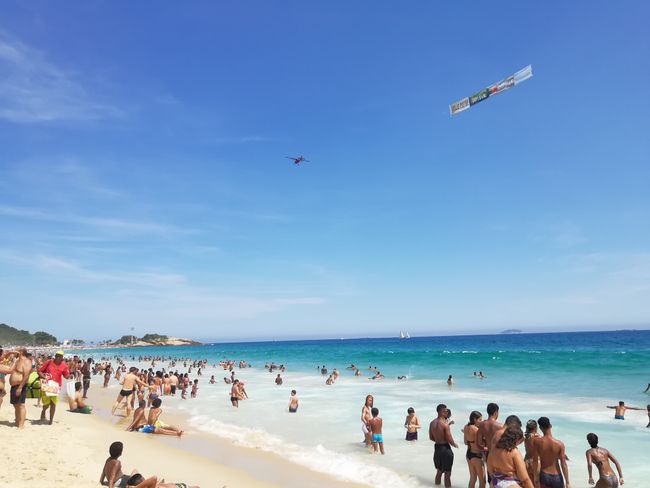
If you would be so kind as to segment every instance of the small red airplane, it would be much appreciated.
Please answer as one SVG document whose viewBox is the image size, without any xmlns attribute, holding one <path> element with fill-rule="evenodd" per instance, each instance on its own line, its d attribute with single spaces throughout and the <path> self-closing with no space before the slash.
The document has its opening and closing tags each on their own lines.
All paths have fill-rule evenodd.
<svg viewBox="0 0 650 488">
<path fill-rule="evenodd" d="M 299 157 L 288 157 L 288 156 L 285 158 L 293 160 L 294 164 L 298 165 L 302 162 L 310 162 L 310 161 L 305 159 L 304 156 L 300 155 Z"/>
</svg>

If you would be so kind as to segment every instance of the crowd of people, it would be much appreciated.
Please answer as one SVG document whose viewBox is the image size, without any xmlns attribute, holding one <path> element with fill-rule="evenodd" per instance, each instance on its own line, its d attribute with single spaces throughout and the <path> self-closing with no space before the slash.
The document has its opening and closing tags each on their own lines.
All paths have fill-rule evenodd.
<svg viewBox="0 0 650 488">
<path fill-rule="evenodd" d="M 15 410 L 15 426 L 22 428 L 25 422 L 25 401 L 27 397 L 36 398 L 42 408 L 40 421 L 51 424 L 54 420 L 63 378 L 74 381 L 74 391 L 67 391 L 70 412 L 89 414 L 93 409 L 87 402 L 92 376 L 99 376 L 104 387 L 108 387 L 113 378 L 119 383 L 120 389 L 112 407 L 112 415 L 121 410 L 128 420 L 127 431 L 181 437 L 184 430 L 161 421 L 163 398 L 178 396 L 185 400 L 189 389 L 191 398 L 197 398 L 200 377 L 209 365 L 207 360 L 180 359 L 144 356 L 130 358 L 132 362 L 145 363 L 147 367 L 128 366 L 124 358 L 117 356 L 83 360 L 76 356 L 65 358 L 62 350 L 52 354 L 34 354 L 25 348 L 18 348 L 14 351 L 0 352 L 0 408 L 4 397 L 8 375 L 10 401 Z M 486 419 L 480 411 L 472 411 L 461 431 L 469 475 L 469 487 L 515 488 L 569 488 L 570 480 L 564 444 L 554 437 L 551 421 L 544 416 L 526 421 L 525 428 L 517 415 L 509 415 L 503 424 L 499 422 L 499 406 L 491 402 L 486 409 Z M 428 438 L 434 443 L 433 463 L 436 471 L 434 483 L 450 487 L 455 449 L 459 447 L 452 435 L 451 411 L 444 403 L 436 407 L 436 417 L 429 424 Z M 586 453 L 589 482 L 600 488 L 612 488 L 624 483 L 621 465 L 611 452 L 600 446 L 598 436 L 593 432 L 586 436 L 589 447 Z M 123 474 L 119 460 L 123 447 L 119 441 L 110 445 L 110 454 L 102 472 L 102 479 L 110 486 L 187 486 L 182 484 L 161 484 L 156 476 L 146 478 L 139 473 Z M 365 445 L 373 452 L 385 454 L 383 422 L 373 396 L 368 395 L 360 413 Z M 224 360 L 211 366 L 225 370 L 224 382 L 229 388 L 230 403 L 235 407 L 248 398 L 244 382 L 238 378 L 236 368 L 241 369 L 252 367 L 244 361 Z M 405 441 L 418 441 L 418 431 L 423 427 L 413 407 L 409 407 L 404 421 Z M 264 365 L 278 387 L 283 384 L 284 365 L 271 362 Z M 340 374 L 335 367 L 331 372 L 323 365 L 316 367 L 326 379 L 326 386 L 334 385 Z M 619 401 L 618 405 L 606 407 L 615 410 L 614 419 L 624 420 L 626 410 L 642 410 Z M 292 390 L 287 408 L 292 414 L 298 411 L 299 403 L 296 390 Z M 377 368 L 368 366 L 369 379 L 380 379 L 384 377 Z M 360 369 L 353 364 L 347 368 L 357 376 L 361 375 Z M 483 372 L 474 372 L 473 377 L 485 379 Z M 593 480 L 593 465 L 598 473 L 598 480 Z M 446 383 L 453 385 L 453 378 L 450 374 Z M 213 374 L 208 384 L 217 383 Z M 650 428 L 650 404 L 647 408 Z M 523 445 L 523 456 L 517 447 Z"/>
<path fill-rule="evenodd" d="M 564 443 L 553 436 L 553 427 L 548 417 L 527 420 L 524 433 L 522 422 L 517 415 L 509 415 L 503 424 L 499 422 L 499 405 L 490 402 L 486 407 L 487 419 L 478 411 L 471 412 L 467 423 L 462 429 L 463 443 L 466 447 L 465 457 L 470 475 L 469 488 L 490 486 L 494 488 L 570 488 L 570 480 Z M 453 423 L 450 410 L 444 403 L 436 407 L 436 418 L 429 423 L 429 440 L 434 443 L 433 461 L 436 472 L 434 484 L 450 487 L 454 456 L 453 448 L 459 447 L 453 437 L 450 427 Z M 621 465 L 610 451 L 599 445 L 599 437 L 594 433 L 588 433 L 585 438 L 589 447 L 586 452 L 588 482 L 598 488 L 614 488 L 625 483 Z M 382 430 L 383 424 L 372 395 L 368 395 L 361 410 L 361 422 L 365 445 L 375 452 L 385 454 Z M 420 422 L 412 406 L 408 411 L 404 424 L 406 431 L 405 441 L 417 440 L 417 432 L 421 427 Z M 625 412 L 617 411 L 616 419 L 622 419 Z M 593 465 L 598 473 L 598 481 L 593 478 Z M 525 455 L 517 449 L 522 443 Z M 647 409 L 650 420 L 650 404 Z"/>
</svg>

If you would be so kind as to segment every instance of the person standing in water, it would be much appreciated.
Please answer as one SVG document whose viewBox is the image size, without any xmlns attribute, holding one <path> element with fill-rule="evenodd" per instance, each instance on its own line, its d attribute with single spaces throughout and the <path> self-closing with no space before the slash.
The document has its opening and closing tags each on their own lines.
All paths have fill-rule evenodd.
<svg viewBox="0 0 650 488">
<path fill-rule="evenodd" d="M 499 414 L 499 406 L 494 403 L 489 403 L 487 406 L 488 419 L 479 425 L 479 431 L 477 435 L 477 446 L 482 449 L 485 454 L 485 460 L 487 463 L 492 444 L 492 440 L 496 432 L 502 429 L 503 425 L 497 421 Z M 488 482 L 491 480 L 491 476 L 488 470 Z"/>
<path fill-rule="evenodd" d="M 447 488 L 451 486 L 451 475 L 454 458 L 454 454 L 451 447 L 459 448 L 453 439 L 451 433 L 449 426 L 446 421 L 447 407 L 443 404 L 439 404 L 436 409 L 437 413 L 437 418 L 430 423 L 429 430 L 429 439 L 434 442 L 434 465 L 436 469 L 435 484 L 440 486 L 442 478 L 444 474 L 444 483 Z"/>
<path fill-rule="evenodd" d="M 492 480 L 490 486 L 496 488 L 509 488 L 513 487 L 532 488 L 535 486 L 529 477 L 523 460 L 517 448 L 517 447 L 524 439 L 523 433 L 520 427 L 515 424 L 510 424 L 503 432 L 501 436 L 494 446 L 490 451 L 490 455 L 488 459 L 488 472 L 492 473 Z"/>
<path fill-rule="evenodd" d="M 369 422 L 369 427 L 372 434 L 372 443 L 374 452 L 379 452 L 383 455 L 385 454 L 384 449 L 383 436 L 382 432 L 383 420 L 379 416 L 379 409 L 374 406 L 371 410 L 372 419 Z"/>
<path fill-rule="evenodd" d="M 599 479 L 595 484 L 596 488 L 617 488 L 619 484 L 619 480 L 613 471 L 610 464 L 610 459 L 615 465 L 619 475 L 621 485 L 624 484 L 624 480 L 621 466 L 617 459 L 606 449 L 598 446 L 598 436 L 592 432 L 587 435 L 587 440 L 591 448 L 586 451 L 587 466 L 589 478 L 588 483 L 593 486 L 594 482 L 592 474 L 592 463 L 596 464 L 599 474 Z"/>
<path fill-rule="evenodd" d="M 369 449 L 372 445 L 372 435 L 369 427 L 369 423 L 372 418 L 371 410 L 373 406 L 374 399 L 372 395 L 367 395 L 365 401 L 364 405 L 362 408 L 361 415 L 362 431 L 364 435 L 364 443 Z"/>
<path fill-rule="evenodd" d="M 624 401 L 619 401 L 618 406 L 606 406 L 610 409 L 615 409 L 615 414 L 614 419 L 621 420 L 625 420 L 625 414 L 626 410 L 641 410 L 643 408 L 626 406 Z"/>
<path fill-rule="evenodd" d="M 404 426 L 406 429 L 406 441 L 414 441 L 418 439 L 418 431 L 421 427 L 419 419 L 416 415 L 413 407 L 409 407 L 407 411 L 407 415 L 405 419 Z"/>
<path fill-rule="evenodd" d="M 289 412 L 292 413 L 296 413 L 298 409 L 299 403 L 296 390 L 292 390 L 288 407 Z"/>
<path fill-rule="evenodd" d="M 468 424 L 463 428 L 464 442 L 467 446 L 466 458 L 468 465 L 470 475 L 469 488 L 474 488 L 477 480 L 479 484 L 479 488 L 485 488 L 486 482 L 485 469 L 483 459 L 483 451 L 478 446 L 476 441 L 479 430 L 479 426 L 482 421 L 482 414 L 477 411 L 473 411 L 470 415 Z"/>
<path fill-rule="evenodd" d="M 566 459 L 565 448 L 563 443 L 552 436 L 552 426 L 548 417 L 539 417 L 538 424 L 544 436 L 537 438 L 533 441 L 533 465 L 534 472 L 536 472 L 538 458 L 540 462 L 539 483 L 540 488 L 562 488 L 570 486 L 568 467 Z"/>
<path fill-rule="evenodd" d="M 539 438 L 537 421 L 530 419 L 526 425 L 526 431 L 524 435 L 525 456 L 524 460 L 530 479 L 533 480 L 538 478 L 538 472 L 535 472 L 533 459 L 535 451 L 534 445 L 535 439 Z"/>
</svg>

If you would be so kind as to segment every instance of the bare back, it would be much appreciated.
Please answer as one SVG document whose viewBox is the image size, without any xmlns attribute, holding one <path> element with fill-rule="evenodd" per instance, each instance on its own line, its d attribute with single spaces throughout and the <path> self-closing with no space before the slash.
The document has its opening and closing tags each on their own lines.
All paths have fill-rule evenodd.
<svg viewBox="0 0 650 488">
<path fill-rule="evenodd" d="M 549 436 L 545 436 L 535 439 L 534 444 L 537 454 L 540 459 L 540 470 L 550 474 L 560 474 L 559 462 L 561 457 L 563 456 L 564 446 L 562 442 Z"/>
<path fill-rule="evenodd" d="M 479 431 L 478 436 L 482 436 L 481 437 L 486 440 L 480 444 L 486 447 L 490 450 L 493 448 L 493 439 L 497 431 L 501 430 L 503 428 L 503 424 L 499 423 L 495 419 L 489 418 L 489 419 L 481 423 L 479 427 Z"/>
</svg>

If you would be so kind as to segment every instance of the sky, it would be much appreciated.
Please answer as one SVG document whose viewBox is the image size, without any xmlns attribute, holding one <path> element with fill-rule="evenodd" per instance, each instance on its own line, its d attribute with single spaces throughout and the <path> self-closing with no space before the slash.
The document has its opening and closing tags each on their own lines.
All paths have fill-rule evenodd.
<svg viewBox="0 0 650 488">
<path fill-rule="evenodd" d="M 497 7 L 475 2 L 377 1 L 128 2 L 83 0 L 64 3 L 5 1 L 0 29 L 0 321 L 29 331 L 46 330 L 61 339 L 99 340 L 149 332 L 211 340 L 396 336 L 401 329 L 417 335 L 495 332 L 511 327 L 527 331 L 650 328 L 650 41 L 648 1 L 500 2 Z M 534 78 L 453 118 L 447 105 L 511 74 L 532 63 Z M 311 161 L 297 166 L 284 157 L 299 155 Z"/>
</svg>

